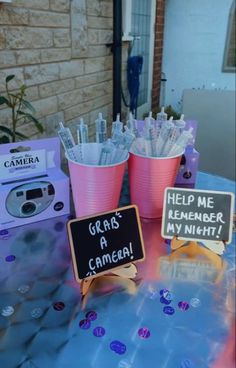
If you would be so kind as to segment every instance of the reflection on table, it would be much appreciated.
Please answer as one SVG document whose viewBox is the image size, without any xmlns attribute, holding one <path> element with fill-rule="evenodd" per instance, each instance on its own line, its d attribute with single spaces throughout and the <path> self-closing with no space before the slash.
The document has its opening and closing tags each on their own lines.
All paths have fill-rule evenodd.
<svg viewBox="0 0 236 368">
<path fill-rule="evenodd" d="M 135 292 L 129 293 L 121 285 L 101 283 L 89 296 L 86 309 L 80 311 L 80 294 L 79 285 L 74 281 L 66 230 L 67 215 L 34 224 L 1 232 L 0 237 L 0 366 L 6 368 L 55 368 L 144 368 L 194 368 L 233 368 L 233 344 L 234 338 L 232 328 L 235 318 L 234 292 L 235 260 L 234 246 L 228 245 L 224 258 L 227 264 L 220 281 L 216 284 L 215 271 L 203 263 L 194 265 L 194 260 L 180 260 L 174 265 L 168 261 L 167 254 L 171 251 L 160 235 L 161 220 L 142 219 L 142 227 L 146 251 L 146 262 L 136 264 L 139 272 L 135 281 Z M 233 191 L 233 183 L 227 180 L 199 173 L 198 187 L 208 189 Z M 167 288 L 169 292 L 167 299 L 161 297 Z"/>
</svg>

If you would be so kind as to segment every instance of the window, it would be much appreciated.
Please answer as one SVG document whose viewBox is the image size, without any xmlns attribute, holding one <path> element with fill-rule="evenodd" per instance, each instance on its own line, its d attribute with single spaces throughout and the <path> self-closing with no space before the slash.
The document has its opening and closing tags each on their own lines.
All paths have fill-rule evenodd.
<svg viewBox="0 0 236 368">
<path fill-rule="evenodd" d="M 223 71 L 226 72 L 235 72 L 236 70 L 236 30 L 235 23 L 236 19 L 235 14 L 235 2 L 233 1 L 230 12 L 228 24 L 228 28 L 227 32 L 225 49 L 224 54 L 223 67 Z"/>
</svg>

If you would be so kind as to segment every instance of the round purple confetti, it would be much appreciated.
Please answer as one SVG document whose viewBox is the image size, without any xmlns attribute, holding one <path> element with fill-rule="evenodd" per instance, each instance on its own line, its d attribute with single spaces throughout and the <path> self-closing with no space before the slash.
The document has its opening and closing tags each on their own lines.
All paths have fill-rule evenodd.
<svg viewBox="0 0 236 368">
<path fill-rule="evenodd" d="M 54 310 L 58 311 L 62 311 L 65 307 L 65 304 L 62 302 L 55 302 L 53 305 Z"/>
<path fill-rule="evenodd" d="M 172 301 L 174 298 L 173 294 L 171 292 L 167 291 L 163 292 L 163 296 L 162 294 L 163 298 L 164 298 L 169 301 Z"/>
<path fill-rule="evenodd" d="M 145 328 L 140 328 L 138 331 L 139 338 L 140 337 L 144 339 L 146 339 L 150 337 L 150 330 L 148 328 L 144 327 Z"/>
<path fill-rule="evenodd" d="M 189 308 L 189 303 L 185 301 L 180 301 L 178 304 L 179 309 L 181 309 L 183 311 L 187 311 Z"/>
<path fill-rule="evenodd" d="M 16 257 L 13 255 L 8 255 L 5 259 L 6 262 L 11 262 L 15 261 Z"/>
<path fill-rule="evenodd" d="M 8 230 L 4 229 L 0 231 L 0 236 L 3 236 L 8 235 L 9 231 L 8 233 Z"/>
<path fill-rule="evenodd" d="M 115 340 L 116 341 L 112 341 L 110 345 L 110 349 L 116 353 L 120 355 L 124 354 L 126 351 L 126 345 L 119 341 Z"/>
<path fill-rule="evenodd" d="M 167 289 L 161 289 L 160 291 L 160 295 L 163 296 L 163 294 L 169 292 L 169 290 Z"/>
<path fill-rule="evenodd" d="M 165 299 L 163 296 L 160 298 L 160 302 L 163 304 L 169 305 L 171 302 L 171 300 L 169 300 Z"/>
<path fill-rule="evenodd" d="M 97 313 L 93 311 L 90 311 L 86 313 L 86 318 L 91 321 L 93 321 L 97 319 Z"/>
<path fill-rule="evenodd" d="M 163 308 L 163 312 L 168 315 L 173 315 L 175 312 L 174 308 L 170 306 L 166 306 Z"/>
<path fill-rule="evenodd" d="M 93 335 L 96 337 L 101 337 L 105 335 L 105 329 L 102 327 L 99 326 L 93 329 Z"/>
<path fill-rule="evenodd" d="M 86 319 L 82 320 L 79 322 L 79 327 L 82 329 L 89 329 L 91 325 L 90 321 Z"/>
</svg>

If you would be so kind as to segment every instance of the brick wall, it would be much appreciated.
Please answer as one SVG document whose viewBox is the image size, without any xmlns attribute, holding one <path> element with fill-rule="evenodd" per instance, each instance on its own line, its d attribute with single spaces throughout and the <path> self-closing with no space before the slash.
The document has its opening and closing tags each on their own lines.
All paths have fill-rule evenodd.
<svg viewBox="0 0 236 368">
<path fill-rule="evenodd" d="M 165 4 L 165 0 L 157 0 L 156 12 L 155 33 L 154 53 L 153 74 L 152 100 L 152 108 L 156 108 L 159 105 L 160 91 L 161 69 L 162 65 L 163 40 L 164 32 L 164 20 Z"/>
<path fill-rule="evenodd" d="M 45 127 L 45 136 L 55 136 L 58 122 L 62 120 L 74 130 L 79 117 L 83 116 L 88 124 L 93 124 L 98 112 L 101 111 L 107 119 L 111 120 L 112 112 L 112 56 L 109 48 L 104 45 L 112 41 L 112 29 L 113 25 L 112 12 L 112 0 L 12 0 L 12 4 L 0 4 L 0 93 L 3 94 L 5 77 L 10 74 L 15 74 L 16 78 L 11 83 L 12 90 L 16 89 L 20 84 L 24 83 L 29 87 L 27 91 L 27 99 L 31 101 L 37 112 L 37 116 Z M 11 118 L 9 109 L 0 109 L 0 121 L 2 125 L 9 125 Z M 28 123 L 23 129 L 25 134 L 33 138 L 39 137 L 33 123 Z M 90 128 L 90 135 L 94 135 L 94 130 Z"/>
</svg>

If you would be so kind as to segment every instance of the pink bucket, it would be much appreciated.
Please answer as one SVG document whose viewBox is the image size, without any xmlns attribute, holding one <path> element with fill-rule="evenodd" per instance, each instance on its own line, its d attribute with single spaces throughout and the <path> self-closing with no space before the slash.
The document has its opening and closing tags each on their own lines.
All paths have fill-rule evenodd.
<svg viewBox="0 0 236 368">
<path fill-rule="evenodd" d="M 69 170 L 74 204 L 76 215 L 78 217 L 89 216 L 98 213 L 112 210 L 118 207 L 120 195 L 125 169 L 126 161 L 112 165 L 102 166 L 89 165 L 77 163 L 68 159 Z"/>
<path fill-rule="evenodd" d="M 146 218 L 158 218 L 162 217 L 164 193 L 165 188 L 174 186 L 181 159 L 182 153 L 177 156 L 171 157 L 146 157 L 136 154 L 130 153 L 130 157 L 128 163 L 131 203 L 138 205 L 140 216 Z"/>
</svg>

